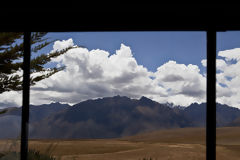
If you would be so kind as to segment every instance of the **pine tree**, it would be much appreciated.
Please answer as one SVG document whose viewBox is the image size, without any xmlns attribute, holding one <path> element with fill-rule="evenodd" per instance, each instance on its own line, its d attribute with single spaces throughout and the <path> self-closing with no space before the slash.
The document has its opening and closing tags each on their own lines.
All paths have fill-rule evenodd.
<svg viewBox="0 0 240 160">
<path fill-rule="evenodd" d="M 0 32 L 0 94 L 6 91 L 17 91 L 22 90 L 22 82 L 23 76 L 18 74 L 21 69 L 22 71 L 23 63 L 22 61 L 23 57 L 23 33 L 19 32 Z M 56 73 L 64 69 L 64 67 L 58 67 L 46 68 L 43 66 L 52 60 L 50 59 L 63 54 L 73 47 L 69 47 L 59 51 L 52 52 L 47 54 L 42 54 L 34 56 L 31 60 L 30 65 L 30 85 L 34 85 L 37 82 L 43 79 L 47 78 Z M 31 34 L 31 50 L 32 54 L 37 52 L 51 43 L 53 41 L 48 41 L 48 38 L 43 37 L 48 33 L 46 32 L 35 32 Z M 32 76 L 37 73 L 38 76 Z"/>
</svg>

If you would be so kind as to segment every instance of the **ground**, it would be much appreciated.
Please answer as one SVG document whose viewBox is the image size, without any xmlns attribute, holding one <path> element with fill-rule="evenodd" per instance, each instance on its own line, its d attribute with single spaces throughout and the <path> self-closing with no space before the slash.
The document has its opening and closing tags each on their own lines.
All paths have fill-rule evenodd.
<svg viewBox="0 0 240 160">
<path fill-rule="evenodd" d="M 67 140 L 30 140 L 29 145 L 31 149 L 35 149 L 46 154 L 52 154 L 57 158 L 63 160 L 134 160 L 142 160 L 145 158 L 149 158 L 161 160 L 176 160 L 174 159 L 183 160 L 187 159 L 190 160 L 205 160 L 206 149 L 205 144 L 205 128 L 185 128 L 183 129 L 177 129 L 161 130 L 149 133 L 146 133 L 133 136 L 116 139 L 89 139 Z M 225 127 L 217 129 L 217 160 L 223 160 L 227 159 L 236 160 L 240 158 L 240 127 Z M 0 140 L 0 149 L 8 148 L 15 141 Z"/>
</svg>

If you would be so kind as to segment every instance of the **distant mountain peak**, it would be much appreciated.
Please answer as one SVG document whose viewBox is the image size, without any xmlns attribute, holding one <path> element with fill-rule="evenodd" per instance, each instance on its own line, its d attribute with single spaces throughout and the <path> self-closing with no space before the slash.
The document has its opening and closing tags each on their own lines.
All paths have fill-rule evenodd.
<svg viewBox="0 0 240 160">
<path fill-rule="evenodd" d="M 143 100 L 141 101 L 145 100 L 149 100 L 152 101 L 152 100 L 144 96 L 143 96 L 138 100 Z"/>
<path fill-rule="evenodd" d="M 139 100 L 140 103 L 146 105 L 150 105 L 156 102 L 144 96 L 142 96 Z"/>
<path fill-rule="evenodd" d="M 112 98 L 126 98 L 131 99 L 129 98 L 130 97 L 117 95 Z"/>
<path fill-rule="evenodd" d="M 176 106 L 172 103 L 166 102 L 168 103 L 164 103 L 164 105 L 169 106 L 167 107 L 173 108 Z"/>
<path fill-rule="evenodd" d="M 52 102 L 49 104 L 62 104 L 59 102 Z"/>
</svg>

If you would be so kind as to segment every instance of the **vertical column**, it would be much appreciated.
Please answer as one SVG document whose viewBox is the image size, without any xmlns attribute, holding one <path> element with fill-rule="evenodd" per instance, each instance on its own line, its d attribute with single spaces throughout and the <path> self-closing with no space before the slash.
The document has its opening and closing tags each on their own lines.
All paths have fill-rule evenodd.
<svg viewBox="0 0 240 160">
<path fill-rule="evenodd" d="M 206 123 L 206 154 L 207 160 L 215 160 L 216 158 L 216 30 L 207 30 L 207 107 L 206 112 L 207 110 Z"/>
<path fill-rule="evenodd" d="M 27 160 L 28 146 L 28 134 L 29 116 L 29 104 L 30 82 L 30 65 L 31 47 L 31 32 L 24 32 L 24 48 L 23 67 L 23 96 L 22 101 L 23 99 L 22 108 L 22 113 L 21 140 L 21 160 Z"/>
</svg>

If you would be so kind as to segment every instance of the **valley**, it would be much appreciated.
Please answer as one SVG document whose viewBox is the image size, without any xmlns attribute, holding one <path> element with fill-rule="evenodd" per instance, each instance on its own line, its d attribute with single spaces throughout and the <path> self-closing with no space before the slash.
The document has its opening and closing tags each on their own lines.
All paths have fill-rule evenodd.
<svg viewBox="0 0 240 160">
<path fill-rule="evenodd" d="M 174 159 L 182 160 L 186 159 L 191 160 L 205 160 L 206 149 L 205 144 L 205 128 L 180 128 L 176 129 L 165 129 L 151 132 L 143 133 L 132 136 L 128 136 L 120 138 L 98 139 L 33 139 L 29 140 L 29 145 L 30 149 L 34 149 L 40 151 L 41 153 L 53 155 L 56 159 L 67 160 L 113 160 L 111 159 L 120 160 L 142 160 L 145 158 L 152 158 L 152 160 L 176 160 Z M 240 157 L 240 127 L 222 127 L 217 129 L 217 160 L 223 160 L 227 159 L 236 160 Z M 6 140 L 0 140 L 0 146 L 6 144 Z"/>
</svg>

